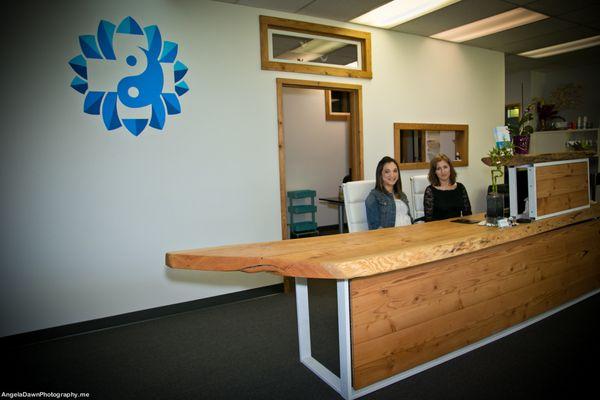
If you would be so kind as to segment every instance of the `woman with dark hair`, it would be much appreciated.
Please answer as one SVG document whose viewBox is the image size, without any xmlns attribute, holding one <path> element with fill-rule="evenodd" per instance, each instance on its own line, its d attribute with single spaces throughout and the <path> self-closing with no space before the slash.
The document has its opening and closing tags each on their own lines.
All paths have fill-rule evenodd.
<svg viewBox="0 0 600 400">
<path fill-rule="evenodd" d="M 402 191 L 401 182 L 398 165 L 393 158 L 386 156 L 379 161 L 376 171 L 376 184 L 374 189 L 370 193 L 365 201 L 368 225 L 369 230 L 399 226 L 409 225 L 413 222 L 410 215 L 408 198 Z"/>
<path fill-rule="evenodd" d="M 444 154 L 438 154 L 431 160 L 428 178 L 430 184 L 426 189 L 424 193 L 424 209 L 426 221 L 440 220 L 455 217 L 471 215 L 471 206 L 466 189 L 462 183 L 456 181 L 456 172 L 449 158 Z"/>
</svg>

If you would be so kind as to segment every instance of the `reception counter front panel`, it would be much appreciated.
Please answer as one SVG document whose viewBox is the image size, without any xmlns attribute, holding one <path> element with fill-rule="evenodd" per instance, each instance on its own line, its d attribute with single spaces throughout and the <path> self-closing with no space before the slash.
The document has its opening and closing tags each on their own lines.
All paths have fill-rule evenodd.
<svg viewBox="0 0 600 400">
<path fill-rule="evenodd" d="M 555 215 L 564 211 L 578 209 L 584 207 L 588 207 L 590 203 L 589 168 L 588 159 L 570 160 L 566 162 L 547 163 L 536 166 L 535 171 L 536 180 L 535 183 L 535 195 L 537 207 L 537 218 Z"/>
<path fill-rule="evenodd" d="M 371 277 L 353 279 L 350 283 L 351 300 L 352 364 L 354 388 L 361 388 L 447 354 L 558 306 L 600 287 L 600 221 L 596 220 L 568 227 L 476 252 Z"/>
</svg>

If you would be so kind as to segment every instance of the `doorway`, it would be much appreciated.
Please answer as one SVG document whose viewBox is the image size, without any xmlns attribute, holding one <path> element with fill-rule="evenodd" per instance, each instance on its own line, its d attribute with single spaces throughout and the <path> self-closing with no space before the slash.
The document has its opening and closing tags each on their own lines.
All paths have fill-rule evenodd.
<svg viewBox="0 0 600 400">
<path fill-rule="evenodd" d="M 348 84 L 328 82 L 298 80 L 278 78 L 276 81 L 277 85 L 278 133 L 279 161 L 280 188 L 281 220 L 282 237 L 284 240 L 289 238 L 287 223 L 288 223 L 287 210 L 286 168 L 284 123 L 283 100 L 283 88 L 316 89 L 326 91 L 335 91 L 348 93 L 349 111 L 348 121 L 349 129 L 348 151 L 349 159 L 349 164 L 352 173 L 351 180 L 362 180 L 364 175 L 363 164 L 363 144 L 362 121 L 362 86 Z"/>
</svg>

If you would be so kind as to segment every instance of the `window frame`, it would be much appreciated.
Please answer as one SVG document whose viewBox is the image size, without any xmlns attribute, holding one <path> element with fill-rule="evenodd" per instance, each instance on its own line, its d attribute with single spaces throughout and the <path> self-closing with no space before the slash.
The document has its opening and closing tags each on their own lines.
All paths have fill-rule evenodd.
<svg viewBox="0 0 600 400">
<path fill-rule="evenodd" d="M 371 33 L 306 22 L 259 15 L 260 29 L 261 69 L 266 70 L 316 74 L 345 77 L 372 79 L 371 52 Z M 357 42 L 361 45 L 359 49 L 360 63 L 360 69 L 340 66 L 330 66 L 323 64 L 318 65 L 298 62 L 275 61 L 270 58 L 272 46 L 270 30 L 289 32 L 293 34 L 305 34 L 345 41 Z"/>
<path fill-rule="evenodd" d="M 325 104 L 325 116 L 327 121 L 348 121 L 350 117 L 350 112 L 336 112 L 332 111 L 333 107 L 332 102 L 332 90 L 324 90 Z"/>
<path fill-rule="evenodd" d="M 399 166 L 399 170 L 406 170 L 429 169 L 429 162 L 425 161 L 421 162 L 405 163 L 401 163 L 402 146 L 400 138 L 400 131 L 404 130 L 427 131 L 455 131 L 455 151 L 459 152 L 461 156 L 461 160 L 454 160 L 454 154 L 448 156 L 452 161 L 453 167 L 461 167 L 468 166 L 468 134 L 469 126 L 466 124 L 442 124 L 420 123 L 394 123 L 394 156 Z"/>
</svg>

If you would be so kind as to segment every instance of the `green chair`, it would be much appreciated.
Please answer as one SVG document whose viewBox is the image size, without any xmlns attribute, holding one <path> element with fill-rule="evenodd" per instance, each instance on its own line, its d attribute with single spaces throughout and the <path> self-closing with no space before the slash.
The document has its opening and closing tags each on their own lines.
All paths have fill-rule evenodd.
<svg viewBox="0 0 600 400">
<path fill-rule="evenodd" d="M 288 204 L 288 211 L 290 216 L 288 225 L 290 226 L 290 238 L 296 238 L 304 236 L 318 236 L 317 224 L 315 216 L 317 209 L 315 203 L 316 191 L 312 190 L 296 190 L 287 192 Z M 299 215 L 311 214 L 311 220 L 306 220 L 298 221 Z M 307 204 L 307 199 L 310 199 L 310 204 Z"/>
</svg>

